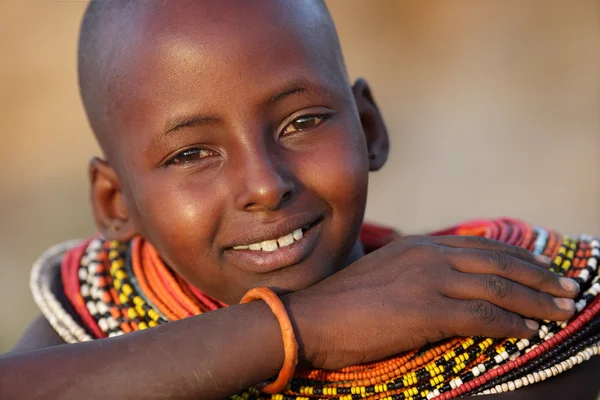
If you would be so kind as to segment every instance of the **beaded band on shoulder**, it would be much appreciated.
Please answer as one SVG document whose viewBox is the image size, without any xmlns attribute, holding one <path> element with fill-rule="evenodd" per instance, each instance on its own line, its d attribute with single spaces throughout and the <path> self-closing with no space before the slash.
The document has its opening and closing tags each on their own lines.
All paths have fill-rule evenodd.
<svg viewBox="0 0 600 400">
<path fill-rule="evenodd" d="M 30 276 L 30 287 L 34 300 L 47 320 L 54 329 L 66 343 L 71 343 L 89 341 L 94 339 L 87 334 L 85 328 L 79 325 L 65 309 L 57 298 L 52 292 L 51 287 L 53 277 L 58 273 L 65 253 L 80 244 L 83 240 L 69 240 L 53 246 L 43 253 L 33 264 Z"/>
</svg>

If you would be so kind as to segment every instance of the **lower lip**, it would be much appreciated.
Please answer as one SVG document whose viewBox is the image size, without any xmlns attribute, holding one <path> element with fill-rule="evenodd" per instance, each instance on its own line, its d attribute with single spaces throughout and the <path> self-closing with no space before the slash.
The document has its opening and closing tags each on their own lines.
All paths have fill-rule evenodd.
<svg viewBox="0 0 600 400">
<path fill-rule="evenodd" d="M 271 272 L 297 264 L 306 259 L 312 252 L 317 245 L 322 223 L 322 221 L 319 221 L 307 230 L 303 232 L 303 236 L 300 240 L 295 242 L 288 246 L 282 247 L 274 251 L 270 252 L 259 250 L 239 249 L 241 250 L 227 249 L 224 254 L 228 262 L 237 265 L 241 269 L 257 273 L 264 273 Z"/>
</svg>

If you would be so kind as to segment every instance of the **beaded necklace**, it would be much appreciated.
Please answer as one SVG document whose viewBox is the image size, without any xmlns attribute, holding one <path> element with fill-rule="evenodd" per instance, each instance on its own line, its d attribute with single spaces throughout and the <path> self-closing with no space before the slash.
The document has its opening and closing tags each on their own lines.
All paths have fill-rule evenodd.
<svg viewBox="0 0 600 400">
<path fill-rule="evenodd" d="M 494 339 L 482 337 L 452 338 L 379 361 L 332 371 L 298 368 L 294 378 L 283 393 L 270 395 L 253 388 L 231 398 L 293 400 L 322 398 L 331 399 L 448 399 L 468 394 L 487 394 L 511 391 L 555 376 L 598 354 L 600 347 L 600 276 L 597 269 L 600 256 L 600 240 L 583 234 L 576 239 L 512 219 L 502 219 L 473 221 L 432 233 L 431 235 L 475 235 L 501 241 L 552 257 L 551 270 L 579 281 L 581 291 L 576 301 L 576 314 L 569 322 L 540 321 L 538 335 L 528 339 Z M 83 242 L 67 242 L 51 248 L 34 264 L 31 277 L 31 288 L 36 302 L 50 323 L 66 342 L 73 343 L 115 336 L 216 310 L 227 305 L 204 294 L 165 266 L 154 248 L 139 237 L 125 243 L 95 237 Z M 365 225 L 360 235 L 366 251 L 371 251 L 391 241 L 397 235 L 389 229 Z M 71 315 L 52 292 L 51 285 L 53 272 L 59 266 L 64 292 L 76 315 Z"/>
</svg>

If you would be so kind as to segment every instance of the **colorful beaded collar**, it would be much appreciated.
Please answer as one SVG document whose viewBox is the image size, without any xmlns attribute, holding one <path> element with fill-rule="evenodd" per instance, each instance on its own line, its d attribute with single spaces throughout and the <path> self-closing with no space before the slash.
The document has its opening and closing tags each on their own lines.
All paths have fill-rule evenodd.
<svg viewBox="0 0 600 400">
<path fill-rule="evenodd" d="M 448 399 L 468 394 L 487 394 L 511 391 L 555 376 L 597 355 L 600 349 L 600 276 L 597 271 L 600 258 L 600 240 L 586 235 L 573 238 L 507 218 L 489 221 L 474 221 L 436 232 L 431 235 L 461 235 L 482 236 L 525 248 L 536 254 L 543 254 L 554 259 L 551 268 L 558 273 L 575 279 L 580 283 L 581 291 L 576 301 L 577 314 L 570 320 L 560 323 L 541 320 L 538 335 L 528 339 L 453 338 L 377 362 L 331 371 L 312 369 L 298 369 L 293 380 L 282 394 L 268 395 L 255 388 L 231 397 L 235 399 L 308 399 L 316 398 L 339 399 Z M 152 246 L 137 237 L 129 243 L 107 242 L 97 237 L 83 242 L 75 241 L 59 244 L 48 250 L 34 265 L 31 276 L 31 288 L 36 302 L 49 322 L 67 343 L 80 342 L 119 335 L 218 309 L 226 305 L 203 294 L 165 266 Z M 396 236 L 391 230 L 366 224 L 360 235 L 366 251 L 371 251 L 391 241 Z M 59 267 L 64 291 L 73 310 L 69 313 L 51 289 L 53 277 Z"/>
</svg>

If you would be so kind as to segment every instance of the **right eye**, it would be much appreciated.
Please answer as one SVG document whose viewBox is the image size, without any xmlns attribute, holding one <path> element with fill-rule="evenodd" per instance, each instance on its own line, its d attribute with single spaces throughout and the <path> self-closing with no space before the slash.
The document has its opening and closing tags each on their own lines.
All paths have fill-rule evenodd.
<svg viewBox="0 0 600 400">
<path fill-rule="evenodd" d="M 189 148 L 178 153 L 166 162 L 165 166 L 177 165 L 181 165 L 191 163 L 199 160 L 212 154 L 212 152 L 208 150 L 200 148 Z"/>
</svg>

